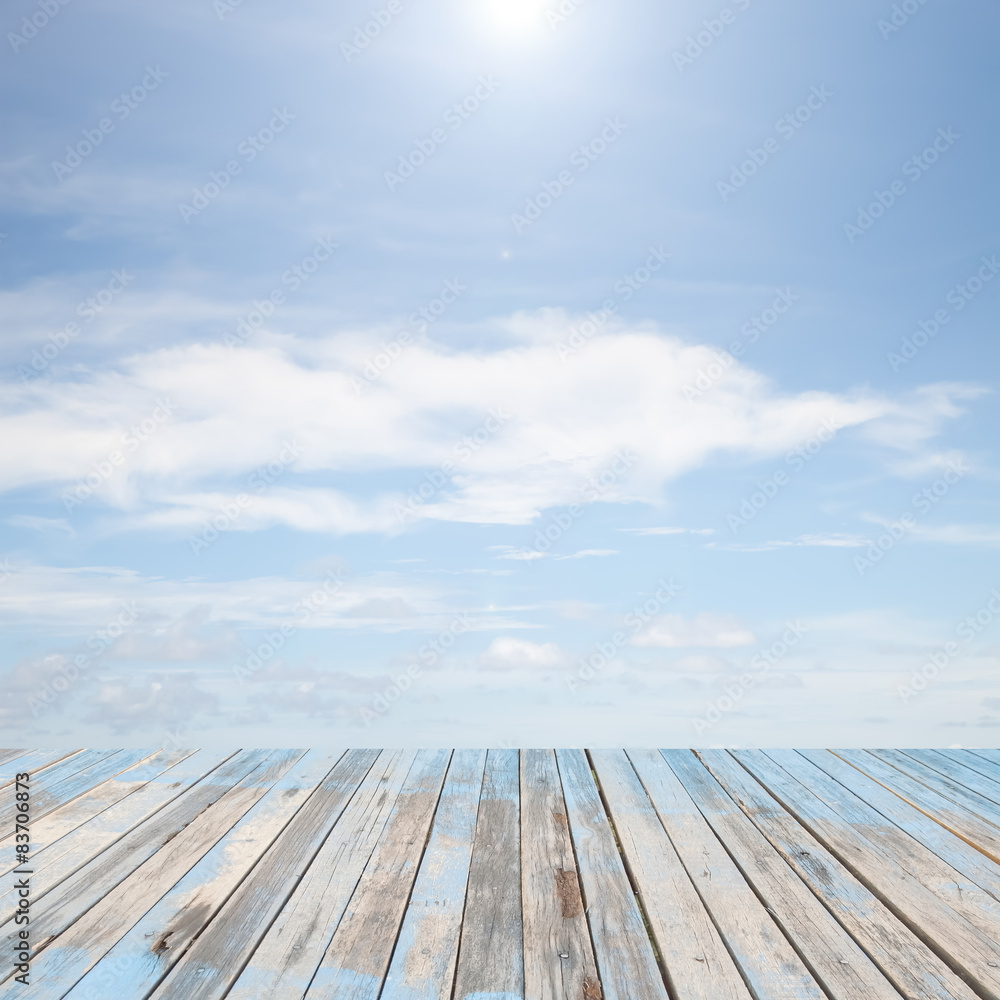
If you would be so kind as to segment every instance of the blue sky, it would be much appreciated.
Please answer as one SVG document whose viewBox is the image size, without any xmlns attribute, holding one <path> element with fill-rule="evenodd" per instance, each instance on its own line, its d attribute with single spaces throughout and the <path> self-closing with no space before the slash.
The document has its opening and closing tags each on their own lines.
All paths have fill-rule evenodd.
<svg viewBox="0 0 1000 1000">
<path fill-rule="evenodd" d="M 830 5 L 506 0 L 276 5 L 250 0 L 15 2 L 4 13 L 0 379 L 1 724 L 9 742 L 48 745 L 990 745 L 1000 725 L 996 347 L 997 255 L 994 107 L 997 10 L 982 0 Z"/>
</svg>

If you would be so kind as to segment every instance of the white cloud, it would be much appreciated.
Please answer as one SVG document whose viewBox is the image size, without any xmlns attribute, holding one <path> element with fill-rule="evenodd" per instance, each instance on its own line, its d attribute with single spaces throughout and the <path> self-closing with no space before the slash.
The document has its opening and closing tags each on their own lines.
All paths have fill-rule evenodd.
<svg viewBox="0 0 1000 1000">
<path fill-rule="evenodd" d="M 790 540 L 771 540 L 760 543 L 734 543 L 723 545 L 709 542 L 709 547 L 733 551 L 755 552 L 772 551 L 776 549 L 790 547 L 821 547 L 850 548 L 863 547 L 871 544 L 871 540 L 864 536 L 838 533 L 828 534 L 804 534 Z"/>
<path fill-rule="evenodd" d="M 733 616 L 701 612 L 688 622 L 680 615 L 670 614 L 659 617 L 630 641 L 632 645 L 644 647 L 672 648 L 695 647 L 731 648 L 751 645 L 755 640 L 754 633 L 743 625 Z"/>
<path fill-rule="evenodd" d="M 486 651 L 479 656 L 479 663 L 482 668 L 495 670 L 545 668 L 565 666 L 570 656 L 555 643 L 540 644 L 508 636 L 495 638 Z"/>
<path fill-rule="evenodd" d="M 557 561 L 590 557 L 601 557 L 614 555 L 618 554 L 618 550 L 602 549 L 588 549 L 586 550 L 580 550 L 570 555 L 556 557 Z"/>
<path fill-rule="evenodd" d="M 220 342 L 179 346 L 135 354 L 113 370 L 79 371 L 61 379 L 59 357 L 41 379 L 6 386 L 0 420 L 0 490 L 36 487 L 58 494 L 93 472 L 93 465 L 123 447 L 125 429 L 149 413 L 157 398 L 170 400 L 175 412 L 138 449 L 130 450 L 90 503 L 113 511 L 108 527 L 195 530 L 238 490 L 248 491 L 254 501 L 232 527 L 253 530 L 277 524 L 318 532 L 395 531 L 416 518 L 478 523 L 528 524 L 547 508 L 592 502 L 660 502 L 670 480 L 726 455 L 748 460 L 778 455 L 813 436 L 825 422 L 845 428 L 862 425 L 886 445 L 915 447 L 961 411 L 955 400 L 973 398 L 978 390 L 954 385 L 931 387 L 901 403 L 866 393 L 780 393 L 762 376 L 743 365 L 733 364 L 709 390 L 691 401 L 683 390 L 714 357 L 712 348 L 690 344 L 647 326 L 600 334 L 565 362 L 554 347 L 572 321 L 556 309 L 506 320 L 509 345 L 490 350 L 448 349 L 425 341 L 409 346 L 377 380 L 358 391 L 352 381 L 378 345 L 369 337 L 348 332 L 305 340 L 260 331 L 250 343 L 230 350 Z M 281 479 L 258 496 L 247 485 L 254 470 L 272 461 L 293 438 L 302 453 L 284 468 Z M 343 483 L 343 475 L 396 472 L 402 486 L 371 496 L 352 493 Z M 398 512 L 422 469 L 445 468 L 441 483 L 405 517 Z M 463 438 L 488 425 L 490 413 L 506 415 L 476 448 L 463 447 Z M 629 456 L 610 477 L 616 454 Z M 320 480 L 338 475 L 336 488 Z"/>
<path fill-rule="evenodd" d="M 699 535 L 709 535 L 715 533 L 715 529 L 693 529 L 678 527 L 662 526 L 664 527 L 628 528 L 620 528 L 616 530 L 637 534 L 641 536 L 654 535 L 673 535 L 689 533 Z"/>
</svg>

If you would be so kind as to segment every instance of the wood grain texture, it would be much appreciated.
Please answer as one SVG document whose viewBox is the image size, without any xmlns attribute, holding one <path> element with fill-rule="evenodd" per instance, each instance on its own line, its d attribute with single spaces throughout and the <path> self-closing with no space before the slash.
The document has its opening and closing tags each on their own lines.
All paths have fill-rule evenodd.
<svg viewBox="0 0 1000 1000">
<path fill-rule="evenodd" d="M 434 819 L 432 830 L 409 901 L 380 1000 L 450 1000 L 454 981 L 478 807 L 482 791 L 486 754 L 484 750 L 455 750 Z"/>
<path fill-rule="evenodd" d="M 603 993 L 608 1000 L 665 1000 L 668 995 L 652 944 L 646 931 L 642 912 L 629 880 L 587 756 L 583 750 L 558 750 L 557 755 L 569 822 Z"/>
<path fill-rule="evenodd" d="M 387 822 L 416 754 L 412 751 L 350 751 L 373 755 L 370 767 L 333 830 L 241 972 L 226 1000 L 257 1000 L 258 996 L 278 1000 L 301 1000 L 309 986 Z"/>
<path fill-rule="evenodd" d="M 591 756 L 621 847 L 636 886 L 645 904 L 646 917 L 666 970 L 671 996 L 678 1000 L 749 1000 L 751 995 L 660 821 L 625 751 L 592 751 Z"/>
<path fill-rule="evenodd" d="M 915 877 L 899 865 L 874 837 L 871 841 L 859 833 L 849 820 L 849 816 L 832 808 L 762 753 L 750 751 L 735 751 L 737 755 L 776 799 L 849 871 L 874 894 L 954 971 L 982 994 L 1000 999 L 1000 946 L 961 915 L 949 907 Z"/>
<path fill-rule="evenodd" d="M 692 799 L 674 768 L 682 772 L 692 755 L 689 751 L 650 751 L 629 751 L 630 757 L 671 840 L 702 900 L 755 997 L 766 1000 L 819 1000 L 823 992 L 770 913 L 754 892 Z"/>
<path fill-rule="evenodd" d="M 382 835 L 360 879 L 306 995 L 307 1000 L 376 1000 L 387 972 L 398 933 L 423 853 L 450 759 L 451 751 L 419 751 L 396 800 Z"/>
<path fill-rule="evenodd" d="M 454 992 L 455 1000 L 468 1000 L 484 994 L 496 994 L 495 1000 L 523 997 L 523 936 L 521 902 L 519 787 L 519 754 L 511 750 L 489 750 L 486 760 L 482 790 L 478 808 Z"/>
<path fill-rule="evenodd" d="M 583 904 L 563 793 L 554 750 L 526 750 L 521 752 L 520 798 L 521 802 L 521 866 L 525 995 L 533 1000 L 581 1000 L 589 994 L 593 997 L 599 989 L 596 964 Z"/>
</svg>

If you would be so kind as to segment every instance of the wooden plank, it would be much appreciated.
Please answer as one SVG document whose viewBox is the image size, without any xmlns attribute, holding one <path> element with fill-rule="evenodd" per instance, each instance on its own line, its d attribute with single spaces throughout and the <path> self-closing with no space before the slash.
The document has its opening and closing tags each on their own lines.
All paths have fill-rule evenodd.
<svg viewBox="0 0 1000 1000">
<path fill-rule="evenodd" d="M 976 771 L 982 775 L 989 778 L 994 782 L 1000 783 L 1000 755 L 995 762 L 986 756 L 992 751 L 950 748 L 938 750 L 942 754 Z"/>
<path fill-rule="evenodd" d="M 836 951 L 836 936 L 832 937 L 827 959 L 821 966 L 817 960 L 820 950 L 796 929 L 796 904 L 784 908 L 786 929 L 829 992 L 849 996 L 871 996 L 871 987 L 858 985 L 851 991 L 849 976 L 857 975 L 860 980 L 871 979 L 872 964 L 880 972 L 881 990 L 887 989 L 883 975 L 903 996 L 916 1000 L 969 1000 L 976 995 L 865 886 L 795 820 L 739 763 L 723 751 L 699 751 L 714 776 L 753 824 L 809 889 L 825 906 L 843 928 L 843 937 L 850 943 L 838 958 Z M 778 887 L 779 894 L 793 887 L 798 880 L 791 874 Z M 750 879 L 755 857 L 751 852 L 742 864 Z M 831 961 L 843 966 L 843 976 L 837 977 L 835 963 L 831 971 Z M 773 892 L 762 896 L 772 908 Z M 803 902 L 800 913 L 809 913 L 810 906 Z"/>
<path fill-rule="evenodd" d="M 867 751 L 872 755 L 896 768 L 901 772 L 942 794 L 963 808 L 992 826 L 996 834 L 1000 837 L 1000 818 L 996 804 L 978 792 L 938 771 L 936 771 L 903 752 L 889 749 L 875 749 Z"/>
<path fill-rule="evenodd" d="M 1000 867 L 954 834 L 929 818 L 921 811 L 870 777 L 829 751 L 823 750 L 803 750 L 798 752 L 839 782 L 971 881 L 988 892 L 996 899 L 1000 899 Z"/>
<path fill-rule="evenodd" d="M 665 967 L 671 998 L 682 1000 L 752 1000 L 751 995 L 661 823 L 628 757 L 622 750 L 591 751 L 590 756 L 608 807 L 626 864 L 641 899 L 649 926 Z"/>
<path fill-rule="evenodd" d="M 910 758 L 985 798 L 991 803 L 992 809 L 991 813 L 985 816 L 996 824 L 1000 815 L 1000 781 L 991 778 L 957 760 L 951 758 L 947 751 L 908 749 L 902 752 L 904 756 Z"/>
<path fill-rule="evenodd" d="M 491 994 L 491 1000 L 512 1000 L 523 997 L 523 935 L 521 901 L 519 786 L 519 754 L 513 750 L 489 750 L 487 757 L 476 823 L 454 992 L 455 1000 L 481 1000 L 481 994 Z"/>
<path fill-rule="evenodd" d="M 232 755 L 198 751 L 159 776 L 151 779 L 141 788 L 69 833 L 35 853 L 31 861 L 35 873 L 32 880 L 33 899 L 38 900 L 53 888 L 111 846 L 220 765 Z M 0 895 L 0 912 L 6 912 L 5 907 L 12 902 L 13 889 L 8 882 Z"/>
<path fill-rule="evenodd" d="M 605 1000 L 665 1000 L 668 996 L 663 977 L 637 901 L 617 847 L 614 834 L 585 754 L 582 750 L 557 750 L 557 757 L 566 804 L 566 810 L 603 993 Z"/>
<path fill-rule="evenodd" d="M 551 750 L 522 750 L 521 755 L 520 797 L 521 833 L 521 887 L 523 931 L 524 993 L 533 1000 L 577 1000 L 599 997 L 600 991 L 595 958 L 584 909 L 555 753 Z"/>
<path fill-rule="evenodd" d="M 33 779 L 41 775 L 46 768 L 84 752 L 81 750 L 33 750 L 25 752 L 17 758 L 0 765 L 0 790 L 13 782 L 17 773 L 28 772 Z"/>
<path fill-rule="evenodd" d="M 10 761 L 24 756 L 29 752 L 25 749 L 0 749 L 0 766 Z"/>
<path fill-rule="evenodd" d="M 477 814 L 483 782 L 486 752 L 481 750 L 455 750 L 433 822 L 430 838 L 421 863 L 379 1000 L 451 1000 Z"/>
<path fill-rule="evenodd" d="M 56 809 L 66 805 L 104 781 L 152 756 L 153 750 L 119 750 L 115 751 L 86 751 L 64 763 L 53 766 L 31 782 L 31 805 L 32 823 L 36 824 L 48 814 Z M 12 802 L 9 807 L 0 808 L 0 831 L 13 829 L 16 805 Z"/>
<path fill-rule="evenodd" d="M 238 888 L 226 905 L 152 995 L 159 1000 L 207 1000 L 225 995 L 306 872 L 374 762 L 379 751 L 356 750 L 349 752 L 296 814 L 252 873 Z"/>
<path fill-rule="evenodd" d="M 633 750 L 629 756 L 676 851 L 727 947 L 757 1000 L 819 1000 L 824 994 L 809 971 L 764 906 L 694 803 L 672 766 L 682 769 L 683 758 L 692 756 L 690 751 Z"/>
<path fill-rule="evenodd" d="M 306 994 L 307 1000 L 376 1000 L 388 969 L 393 949 L 421 858 L 451 756 L 448 750 L 419 752 L 396 801 L 389 819 Z M 169 1000 L 186 1000 L 188 994 L 171 994 Z"/>
<path fill-rule="evenodd" d="M 129 767 L 97 784 L 76 798 L 53 810 L 40 819 L 33 820 L 31 827 L 32 836 L 36 845 L 53 845 L 61 838 L 86 822 L 180 761 L 193 754 L 194 750 L 162 751 Z M 13 831 L 10 836 L 0 839 L 0 852 L 13 845 Z M 8 871 L 17 866 L 11 861 Z M 4 872 L 4 866 L 0 865 L 0 872 Z"/>
<path fill-rule="evenodd" d="M 98 926 L 87 945 L 94 959 L 90 971 L 65 996 L 69 1000 L 114 992 L 129 997 L 146 997 L 174 967 L 193 961 L 203 965 L 207 942 L 212 965 L 205 965 L 197 987 L 187 995 L 194 997 L 221 991 L 210 972 L 221 966 L 234 976 L 233 951 L 249 938 L 253 924 L 249 908 L 236 905 L 240 927 L 228 926 L 220 949 L 217 924 L 205 929 L 244 880 L 328 776 L 343 752 L 311 751 L 298 760 L 186 874 L 113 945 Z M 157 993 L 176 995 L 176 990 L 163 986 Z M 198 943 L 186 954 L 193 940 L 201 934 Z M 295 858 L 286 851 L 284 860 L 295 862 Z"/>
<path fill-rule="evenodd" d="M 735 770 L 761 793 L 753 808 L 785 814 L 725 751 L 707 752 L 701 761 L 692 754 L 673 754 L 670 763 L 689 795 L 760 899 L 819 984 L 832 999 L 849 1000 L 860 996 L 892 1000 L 900 1000 L 896 988 L 788 864 L 788 859 L 745 814 L 729 794 L 730 783 L 720 784 L 724 775 L 731 779 Z"/>
<path fill-rule="evenodd" d="M 904 831 L 886 819 L 865 800 L 838 782 L 793 750 L 767 751 L 767 756 L 807 787 L 819 798 L 848 821 L 867 840 L 876 842 L 884 856 L 905 869 L 951 908 L 962 915 L 987 935 L 1000 941 L 1000 903 L 990 895 Z"/>
<path fill-rule="evenodd" d="M 889 852 L 883 850 L 878 837 L 868 840 L 851 824 L 852 816 L 834 809 L 762 753 L 751 751 L 733 751 L 777 800 L 858 879 L 960 976 L 976 989 L 990 997 L 1000 998 L 1000 945 L 947 905 L 910 873 L 899 866 Z"/>
<path fill-rule="evenodd" d="M 19 1000 L 59 1000 L 110 946 L 116 942 L 202 858 L 267 792 L 302 755 L 302 750 L 275 752 L 262 764 L 203 811 L 126 878 L 115 875 L 113 886 L 95 886 L 98 896 L 93 906 L 75 917 L 72 923 L 32 962 L 32 984 L 28 987 L 7 985 L 8 995 Z M 46 908 L 41 920 L 51 923 L 51 914 Z M 48 945 L 50 941 L 43 938 L 38 943 Z"/>
<path fill-rule="evenodd" d="M 78 917 L 100 903 L 115 888 L 148 862 L 155 859 L 160 849 L 177 841 L 195 820 L 202 825 L 216 803 L 229 796 L 224 809 L 231 805 L 234 799 L 248 808 L 265 790 L 259 787 L 259 779 L 272 776 L 274 764 L 292 764 L 272 751 L 261 750 L 240 753 L 212 772 L 208 780 L 200 782 L 76 871 L 48 893 L 43 906 L 37 907 L 33 922 L 36 955 L 71 926 Z M 12 920 L 8 920 L 0 930 L 9 935 L 14 928 Z M 0 977 L 8 972 L 0 969 Z M 220 837 L 226 830 L 218 830 Z"/>
<path fill-rule="evenodd" d="M 307 871 L 257 947 L 226 1000 L 302 1000 L 380 836 L 415 756 L 415 751 L 396 751 L 381 752 Z"/>
<path fill-rule="evenodd" d="M 838 749 L 834 753 L 872 778 L 998 864 L 1000 864 L 1000 835 L 994 826 L 972 811 L 866 750 Z"/>
</svg>

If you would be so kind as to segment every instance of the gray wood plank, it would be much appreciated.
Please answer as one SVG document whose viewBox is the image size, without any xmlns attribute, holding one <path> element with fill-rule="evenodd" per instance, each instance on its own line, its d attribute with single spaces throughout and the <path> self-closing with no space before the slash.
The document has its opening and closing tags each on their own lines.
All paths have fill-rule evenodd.
<svg viewBox="0 0 1000 1000">
<path fill-rule="evenodd" d="M 84 752 L 83 750 L 30 750 L 0 765 L 0 791 L 14 781 L 16 774 L 24 772 L 29 773 L 33 779 L 40 777 L 46 768 Z"/>
<path fill-rule="evenodd" d="M 415 751 L 363 751 L 378 756 L 318 853 L 262 939 L 228 995 L 226 1000 L 302 1000 L 382 832 L 415 757 Z"/>
<path fill-rule="evenodd" d="M 533 1000 L 592 1000 L 600 995 L 596 963 L 584 909 L 555 753 L 551 750 L 522 750 L 520 787 L 521 807 L 521 849 L 522 905 L 525 995 Z"/>
<path fill-rule="evenodd" d="M 486 750 L 455 750 L 433 822 L 431 833 L 407 908 L 380 1000 L 450 1000 L 454 981 L 476 821 L 477 807 L 480 800 L 486 760 Z"/>
<path fill-rule="evenodd" d="M 589 761 L 583 750 L 557 750 L 557 757 L 567 809 L 567 813 L 603 994 L 606 1000 L 666 1000 L 668 994 L 644 920 L 617 847 L 614 833 L 593 777 Z"/>
<path fill-rule="evenodd" d="M 454 1000 L 478 999 L 482 993 L 496 994 L 495 1000 L 512 1000 L 524 997 L 523 936 L 521 898 L 519 788 L 519 756 L 516 750 L 490 750 L 487 756 L 481 798 L 479 803 L 456 976 Z"/>
<path fill-rule="evenodd" d="M 1000 780 L 993 779 L 951 757 L 948 751 L 909 749 L 901 752 L 908 757 L 987 799 L 992 805 L 992 816 L 986 816 L 996 823 L 1000 814 Z"/>
<path fill-rule="evenodd" d="M 230 978 L 241 965 L 241 948 L 247 954 L 252 948 L 256 923 L 251 900 L 247 906 L 244 886 L 253 879 L 251 872 L 266 855 L 273 856 L 278 842 L 285 839 L 276 863 L 262 867 L 276 869 L 298 860 L 283 835 L 306 807 L 315 804 L 317 794 L 343 752 L 310 751 L 285 772 L 222 838 L 94 964 L 90 972 L 66 996 L 68 1000 L 80 1000 L 98 991 L 97 983 L 107 984 L 106 967 L 114 971 L 114 989 L 127 996 L 146 997 L 168 973 L 194 961 L 204 972 L 186 996 L 221 995 L 216 968 Z M 256 899 L 280 905 L 280 886 L 268 885 L 269 892 L 254 892 Z M 94 949 L 104 943 L 98 933 L 87 946 Z M 224 904 L 236 917 L 237 925 L 222 912 Z M 171 995 L 170 988 L 161 988 L 156 992 Z M 324 798 L 322 810 L 329 804 Z"/>
<path fill-rule="evenodd" d="M 795 907 L 786 911 L 787 928 L 807 962 L 816 966 L 817 974 L 828 991 L 846 989 L 846 996 L 868 996 L 873 990 L 860 984 L 851 991 L 848 977 L 870 978 L 872 963 L 904 997 L 923 1000 L 970 1000 L 975 994 L 929 948 L 765 790 L 732 756 L 721 751 L 699 751 L 712 773 L 744 813 L 844 929 L 863 950 L 859 958 L 858 947 L 847 946 L 838 959 L 834 944 L 833 954 L 823 963 L 818 962 L 821 953 L 808 939 L 797 936 Z M 847 963 L 840 978 L 830 968 L 831 961 Z M 810 908 L 802 905 L 803 914 Z"/>
<path fill-rule="evenodd" d="M 379 841 L 365 869 L 306 995 L 306 1000 L 376 1000 L 384 980 L 440 795 L 451 755 L 447 750 L 419 751 Z M 186 1000 L 186 994 L 175 994 L 169 1000 Z"/>
<path fill-rule="evenodd" d="M 1000 901 L 1000 867 L 959 837 L 929 818 L 921 811 L 870 777 L 828 750 L 803 750 L 797 752 L 825 772 L 911 836 L 975 884 Z"/>
<path fill-rule="evenodd" d="M 681 771 L 692 755 L 690 751 L 629 751 L 629 755 L 658 815 L 702 900 L 757 1000 L 819 1000 L 825 996 L 816 981 L 699 810 L 674 769 Z"/>
<path fill-rule="evenodd" d="M 678 1000 L 750 1000 L 751 995 L 658 817 L 628 757 L 620 750 L 594 750 L 590 754 L 627 865 L 642 902 L 649 927 L 658 946 L 672 999 Z"/>
<path fill-rule="evenodd" d="M 900 866 L 890 852 L 884 850 L 877 836 L 870 840 L 857 831 L 864 819 L 850 815 L 850 802 L 842 802 L 841 809 L 835 810 L 762 753 L 749 751 L 734 751 L 741 761 L 782 805 L 857 878 L 966 982 L 988 996 L 1000 996 L 1000 946 L 959 913 L 949 907 L 916 878 Z"/>
</svg>

